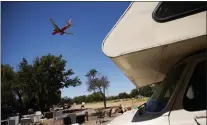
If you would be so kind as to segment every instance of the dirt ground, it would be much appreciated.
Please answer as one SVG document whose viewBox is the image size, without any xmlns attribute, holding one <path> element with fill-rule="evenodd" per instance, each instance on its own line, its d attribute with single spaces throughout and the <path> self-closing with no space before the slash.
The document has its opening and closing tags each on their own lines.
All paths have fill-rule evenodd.
<svg viewBox="0 0 207 125">
<path fill-rule="evenodd" d="M 96 123 L 97 119 L 96 117 L 90 117 L 90 113 L 96 112 L 95 111 L 95 109 L 104 107 L 104 106 L 103 102 L 100 102 L 96 103 L 88 103 L 88 104 L 86 103 L 84 108 L 87 108 L 87 110 L 89 114 L 89 121 L 87 121 L 81 125 L 105 125 L 121 114 L 115 114 L 111 117 L 106 117 L 103 123 L 99 124 L 101 123 Z M 125 99 L 119 100 L 107 101 L 107 107 L 119 106 L 121 104 L 125 107 L 130 107 L 134 108 L 142 104 L 147 101 L 147 98 L 143 98 L 145 99 Z M 52 119 L 48 120 L 46 120 L 47 123 L 43 125 L 63 125 L 63 121 L 59 120 L 55 120 L 55 121 Z M 80 109 L 81 107 L 81 105 L 74 105 L 70 108 L 75 109 Z"/>
<path fill-rule="evenodd" d="M 90 118 L 89 121 L 87 121 L 80 125 L 105 125 L 118 116 L 118 115 L 108 118 L 106 118 L 105 117 L 104 122 L 101 123 L 97 122 L 96 124 L 96 118 Z M 64 125 L 64 124 L 62 120 L 56 120 L 51 119 L 47 120 L 47 123 L 45 124 L 42 125 Z"/>
<path fill-rule="evenodd" d="M 129 107 L 129 106 L 133 108 L 134 108 L 142 104 L 147 101 L 147 98 L 143 99 L 133 99 L 135 100 L 128 99 L 117 101 L 118 100 L 114 101 L 108 101 L 107 103 L 107 107 L 116 106 L 120 105 L 121 104 L 125 107 Z M 106 118 L 104 122 L 100 124 L 101 123 L 98 123 L 96 124 L 96 120 L 98 119 L 94 118 L 89 118 L 89 121 L 86 122 L 81 125 L 85 125 L 106 125 L 115 118 L 120 115 L 122 114 L 117 114 L 113 115 L 113 116 L 109 118 L 109 117 Z M 98 108 L 102 108 L 104 106 L 103 103 L 104 102 L 101 102 L 97 103 L 93 103 L 87 104 L 86 103 L 85 108 L 94 108 L 92 109 Z M 75 108 L 80 108 L 80 105 L 76 105 Z"/>
<path fill-rule="evenodd" d="M 125 99 L 119 100 L 107 101 L 107 107 L 118 106 L 121 104 L 125 107 L 131 107 L 133 108 L 139 106 L 141 104 L 142 104 L 147 101 L 148 98 L 144 98 L 142 99 Z M 94 108 L 92 109 L 100 108 L 104 107 L 104 106 L 103 102 L 99 102 L 95 103 L 87 103 L 85 104 L 85 108 Z M 74 105 L 70 108 L 78 109 L 82 106 L 80 104 L 78 105 Z"/>
<path fill-rule="evenodd" d="M 96 124 L 97 119 L 95 118 L 90 118 L 89 121 L 87 121 L 81 125 L 106 125 L 115 118 L 119 116 L 120 115 L 122 114 L 115 114 L 117 115 L 113 115 L 112 117 L 107 117 L 103 120 L 105 121 L 101 123 L 97 122 Z"/>
</svg>

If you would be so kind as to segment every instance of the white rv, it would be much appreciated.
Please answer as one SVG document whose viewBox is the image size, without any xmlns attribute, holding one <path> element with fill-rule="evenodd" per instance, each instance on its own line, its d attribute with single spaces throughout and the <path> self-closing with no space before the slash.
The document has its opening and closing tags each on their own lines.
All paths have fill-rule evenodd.
<svg viewBox="0 0 207 125">
<path fill-rule="evenodd" d="M 116 118 L 107 125 L 206 125 L 206 61 L 207 55 L 206 50 L 207 46 L 206 25 L 207 21 L 206 8 L 206 2 L 178 2 L 132 2 L 124 13 L 103 41 L 102 48 L 104 54 L 110 58 L 124 73 L 136 86 L 137 88 L 155 83 L 162 82 L 148 101 L 137 109 L 131 110 Z"/>
</svg>

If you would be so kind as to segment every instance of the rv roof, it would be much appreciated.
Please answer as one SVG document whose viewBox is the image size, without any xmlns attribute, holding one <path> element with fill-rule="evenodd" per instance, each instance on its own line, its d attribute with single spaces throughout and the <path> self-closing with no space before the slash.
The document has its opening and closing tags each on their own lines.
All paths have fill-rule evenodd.
<svg viewBox="0 0 207 125">
<path fill-rule="evenodd" d="M 102 47 L 103 52 L 113 60 L 113 61 L 125 74 L 137 87 L 142 87 L 154 83 L 162 81 L 168 72 L 171 67 L 176 64 L 179 60 L 192 53 L 202 49 L 206 48 L 207 44 L 206 37 L 206 12 L 202 12 L 171 21 L 163 23 L 159 23 L 153 20 L 152 14 L 159 2 L 133 2 L 128 8 L 106 37 L 103 42 Z"/>
<path fill-rule="evenodd" d="M 159 23 L 153 20 L 152 14 L 159 2 L 132 2 L 118 21 L 109 33 L 104 40 L 102 45 L 102 49 L 105 54 L 110 57 L 115 57 L 129 53 L 143 50 L 172 43 L 203 35 L 206 34 L 206 12 L 203 12 L 189 16 L 164 23 Z"/>
</svg>

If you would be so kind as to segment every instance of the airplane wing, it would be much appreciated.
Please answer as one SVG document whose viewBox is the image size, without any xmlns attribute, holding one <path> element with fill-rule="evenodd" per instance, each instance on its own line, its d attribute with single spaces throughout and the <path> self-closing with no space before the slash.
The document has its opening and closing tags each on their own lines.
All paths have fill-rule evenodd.
<svg viewBox="0 0 207 125">
<path fill-rule="evenodd" d="M 60 29 L 54 22 L 50 17 L 50 20 L 53 25 L 55 29 L 56 30 L 60 30 Z"/>
<path fill-rule="evenodd" d="M 76 35 L 74 33 L 70 32 L 65 32 L 63 33 L 67 34 Z"/>
</svg>

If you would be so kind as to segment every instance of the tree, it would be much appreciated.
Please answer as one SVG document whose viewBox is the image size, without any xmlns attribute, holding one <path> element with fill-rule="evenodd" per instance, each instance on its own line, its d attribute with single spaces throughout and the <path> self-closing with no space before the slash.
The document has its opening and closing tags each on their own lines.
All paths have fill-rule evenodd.
<svg viewBox="0 0 207 125">
<path fill-rule="evenodd" d="M 11 82 L 14 78 L 14 73 L 12 68 L 8 65 L 1 65 L 1 88 L 2 92 L 1 96 L 2 100 L 1 102 L 1 106 L 7 105 L 8 106 L 12 104 L 8 104 L 12 102 L 12 100 L 11 100 L 13 97 L 11 86 L 12 84 Z"/>
<path fill-rule="evenodd" d="M 87 96 L 83 95 L 84 96 L 78 96 L 73 98 L 73 102 L 78 104 L 82 104 L 81 103 L 86 101 L 87 99 L 86 100 Z"/>
<path fill-rule="evenodd" d="M 22 89 L 17 89 L 20 95 L 21 99 L 23 95 L 27 100 L 28 98 L 28 104 L 26 107 L 27 109 L 32 108 L 38 110 L 44 111 L 49 109 L 50 106 L 59 103 L 61 100 L 61 93 L 60 89 L 67 87 L 65 88 L 72 86 L 74 87 L 80 85 L 81 83 L 80 79 L 77 77 L 71 77 L 75 74 L 74 73 L 71 68 L 67 70 L 65 69 L 66 61 L 62 58 L 61 54 L 60 56 L 56 56 L 49 54 L 45 56 L 40 57 L 42 58 L 37 57 L 34 61 L 33 64 L 28 64 L 27 60 L 24 57 L 19 66 L 19 70 L 17 72 L 17 78 L 15 83 L 14 88 L 20 88 Z"/>
<path fill-rule="evenodd" d="M 152 84 L 153 85 L 149 85 L 139 88 L 139 91 L 140 95 L 147 97 L 149 97 L 153 94 L 154 90 L 154 85 Z"/>
<path fill-rule="evenodd" d="M 68 96 L 61 98 L 61 100 L 60 105 L 64 106 L 65 103 L 71 105 L 72 105 L 72 99 L 67 97 Z"/>
<path fill-rule="evenodd" d="M 134 98 L 135 97 L 138 95 L 139 95 L 139 89 L 134 88 L 136 89 L 131 90 L 130 97 Z"/>
<path fill-rule="evenodd" d="M 99 72 L 95 69 L 91 69 L 85 76 L 87 77 L 87 81 L 86 83 L 88 87 L 88 91 L 91 92 L 91 91 L 98 92 L 96 91 L 100 92 L 103 98 L 104 106 L 106 109 L 106 103 L 105 90 L 109 87 L 109 83 L 110 83 L 107 77 L 99 74 Z"/>
<path fill-rule="evenodd" d="M 99 92 L 93 92 L 93 93 L 87 96 L 86 102 L 96 102 L 104 100 L 103 99 L 102 94 Z"/>
<path fill-rule="evenodd" d="M 14 94 L 12 90 L 12 82 L 15 78 L 16 77 L 16 73 L 14 72 L 12 67 L 8 65 L 3 65 L 2 63 L 1 68 L 1 109 L 2 109 L 1 111 L 2 117 L 0 118 L 5 119 L 6 119 L 8 115 L 12 113 L 14 111 L 18 109 L 19 109 L 18 101 Z"/>
<path fill-rule="evenodd" d="M 76 86 L 81 85 L 81 81 L 77 76 L 73 78 L 74 72 L 70 69 L 65 69 L 66 62 L 61 56 L 56 56 L 49 54 L 45 56 L 38 57 L 34 60 L 32 64 L 28 64 L 27 60 L 24 57 L 21 61 L 16 72 L 8 65 L 1 65 L 1 77 L 2 77 L 1 81 L 2 93 L 1 109 L 3 115 L 11 114 L 16 109 L 20 114 L 20 116 L 28 111 L 29 108 L 33 108 L 35 110 L 39 110 L 43 111 L 48 110 L 51 105 L 58 104 L 61 100 L 61 93 L 60 89 L 66 87 L 66 88 L 71 86 L 75 87 Z"/>
<path fill-rule="evenodd" d="M 119 97 L 117 96 L 110 96 L 106 99 L 109 101 L 119 99 Z"/>
<path fill-rule="evenodd" d="M 129 98 L 129 95 L 125 92 L 121 93 L 118 94 L 120 95 L 118 95 L 120 99 Z"/>
</svg>

